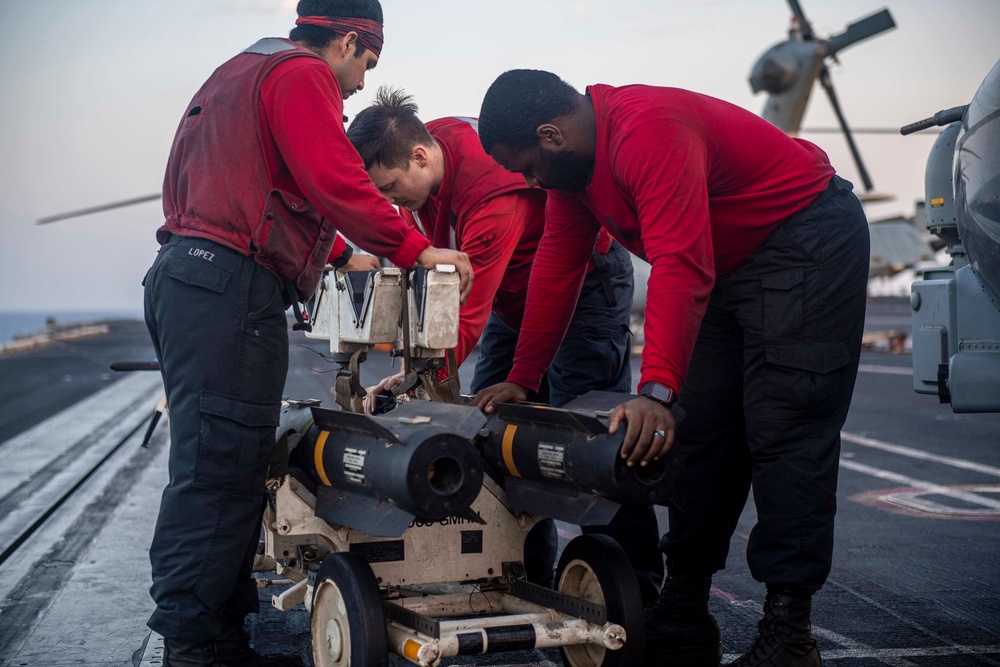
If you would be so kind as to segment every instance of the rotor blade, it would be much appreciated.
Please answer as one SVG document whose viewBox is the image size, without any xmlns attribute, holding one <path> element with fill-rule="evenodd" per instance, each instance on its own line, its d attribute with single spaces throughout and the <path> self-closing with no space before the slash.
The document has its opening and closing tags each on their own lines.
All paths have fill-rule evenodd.
<svg viewBox="0 0 1000 667">
<path fill-rule="evenodd" d="M 788 3 L 796 18 L 804 41 L 808 41 L 813 38 L 813 34 L 811 25 L 806 18 L 802 9 L 797 0 L 788 0 Z"/>
<path fill-rule="evenodd" d="M 894 28 L 896 25 L 889 11 L 885 9 L 880 12 L 849 25 L 844 33 L 830 38 L 827 42 L 830 55 L 834 55 L 840 50 L 885 31 Z"/>
<path fill-rule="evenodd" d="M 873 185 L 861 157 L 842 111 L 830 78 L 829 72 L 825 66 L 824 66 L 820 73 L 819 78 L 820 82 L 827 94 L 849 146 L 851 152 L 853 156 L 866 191 L 872 191 Z"/>
<path fill-rule="evenodd" d="M 866 192 L 857 194 L 858 199 L 863 203 L 881 203 L 896 200 L 896 196 L 892 194 L 882 193 L 870 193 Z"/>
<path fill-rule="evenodd" d="M 38 219 L 36 223 L 38 225 L 45 224 L 66 219 L 114 209 L 138 204 L 156 200 L 162 197 L 161 193 L 148 195 L 97 206 Z"/>
<path fill-rule="evenodd" d="M 875 134 L 898 135 L 900 129 L 887 127 L 855 127 L 851 130 L 854 135 L 865 134 Z M 803 128 L 799 130 L 799 134 L 839 134 L 843 132 L 842 127 L 813 127 L 811 128 Z M 942 131 L 940 128 L 932 128 L 927 134 L 936 134 Z"/>
</svg>

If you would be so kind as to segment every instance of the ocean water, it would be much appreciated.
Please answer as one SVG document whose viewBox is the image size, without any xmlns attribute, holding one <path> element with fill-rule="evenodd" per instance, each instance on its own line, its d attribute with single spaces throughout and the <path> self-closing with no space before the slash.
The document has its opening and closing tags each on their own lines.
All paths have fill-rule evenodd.
<svg viewBox="0 0 1000 667">
<path fill-rule="evenodd" d="M 0 345 L 12 342 L 15 336 L 46 332 L 46 320 L 53 317 L 58 324 L 64 325 L 113 319 L 142 319 L 142 313 L 138 311 L 39 311 L 35 312 L 21 311 L 0 311 Z"/>
</svg>

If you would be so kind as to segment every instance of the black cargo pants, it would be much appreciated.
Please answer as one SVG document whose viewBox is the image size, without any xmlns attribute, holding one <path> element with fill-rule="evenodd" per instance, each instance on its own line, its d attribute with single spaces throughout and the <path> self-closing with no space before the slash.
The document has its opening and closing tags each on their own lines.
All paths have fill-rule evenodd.
<svg viewBox="0 0 1000 667">
<path fill-rule="evenodd" d="M 169 482 L 163 493 L 150 552 L 153 584 L 150 592 L 157 607 L 147 624 L 164 637 L 199 642 L 217 637 L 222 617 L 237 619 L 258 609 L 257 592 L 250 575 L 260 529 L 268 462 L 272 451 L 288 363 L 288 336 L 282 296 L 277 279 L 253 260 L 219 244 L 198 238 L 172 236 L 162 247 L 145 280 L 145 315 L 166 389 L 170 425 Z"/>
<path fill-rule="evenodd" d="M 831 568 L 841 428 L 846 418 L 856 378 L 864 320 L 870 249 L 866 218 L 849 182 L 835 176 L 827 189 L 811 205 L 778 228 L 738 272 L 715 283 L 680 396 L 680 405 L 688 414 L 677 430 L 676 444 L 684 452 L 686 470 L 678 484 L 669 513 L 669 533 L 660 541 L 670 570 L 708 575 L 724 568 L 732 536 L 752 486 L 758 516 L 747 546 L 748 565 L 755 579 L 771 585 L 790 585 L 815 592 L 825 581 Z"/>
</svg>

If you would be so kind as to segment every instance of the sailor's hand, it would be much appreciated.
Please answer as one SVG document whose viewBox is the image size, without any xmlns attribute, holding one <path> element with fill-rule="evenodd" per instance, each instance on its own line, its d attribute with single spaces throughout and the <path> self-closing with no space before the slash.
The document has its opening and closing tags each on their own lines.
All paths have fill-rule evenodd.
<svg viewBox="0 0 1000 667">
<path fill-rule="evenodd" d="M 395 375 L 384 378 L 379 384 L 372 388 L 367 389 L 367 392 L 363 400 L 363 405 L 365 414 L 372 414 L 375 409 L 378 395 L 391 393 L 391 389 L 401 383 L 406 376 L 401 372 Z"/>
<path fill-rule="evenodd" d="M 440 264 L 447 264 L 454 265 L 460 276 L 460 302 L 464 305 L 469 295 L 473 281 L 473 272 L 468 256 L 464 253 L 454 250 L 437 248 L 433 246 L 429 246 L 420 253 L 417 259 L 417 265 L 426 269 L 432 269 Z"/>
<path fill-rule="evenodd" d="M 623 421 L 628 424 L 621 451 L 621 457 L 627 460 L 627 465 L 631 467 L 638 463 L 642 466 L 646 466 L 651 462 L 657 460 L 670 449 L 673 443 L 676 423 L 670 409 L 657 401 L 642 397 L 638 397 L 617 406 L 610 414 L 609 433 L 615 434 Z"/>
<path fill-rule="evenodd" d="M 344 271 L 363 271 L 378 270 L 382 268 L 379 258 L 375 256 L 367 254 L 355 252 L 348 260 L 346 264 L 339 270 Z"/>
<path fill-rule="evenodd" d="M 473 399 L 473 404 L 488 414 L 493 413 L 501 403 L 513 403 L 526 401 L 528 397 L 528 390 L 514 382 L 503 382 L 480 390 Z"/>
</svg>

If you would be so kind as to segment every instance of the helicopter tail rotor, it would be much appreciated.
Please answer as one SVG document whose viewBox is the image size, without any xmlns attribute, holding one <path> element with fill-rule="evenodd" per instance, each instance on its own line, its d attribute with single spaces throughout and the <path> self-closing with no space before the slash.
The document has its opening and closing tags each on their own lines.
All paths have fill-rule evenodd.
<svg viewBox="0 0 1000 667">
<path fill-rule="evenodd" d="M 843 33 L 832 37 L 827 40 L 827 45 L 831 56 L 848 47 L 864 40 L 870 38 L 895 27 L 895 23 L 889 11 L 885 9 L 877 13 L 849 25 Z"/>
<path fill-rule="evenodd" d="M 828 57 L 835 60 L 838 52 L 852 45 L 895 27 L 895 23 L 889 11 L 885 9 L 849 25 L 845 31 L 828 39 L 821 39 L 816 36 L 798 0 L 787 0 L 794 16 L 788 39 L 773 46 L 758 59 L 751 72 L 750 83 L 754 92 L 766 91 L 770 94 L 761 116 L 790 135 L 798 134 L 813 85 L 817 80 L 825 91 L 850 149 L 866 191 L 871 191 L 873 186 L 838 99 L 826 61 Z"/>
</svg>

